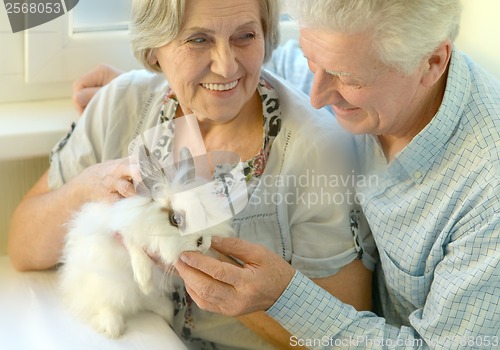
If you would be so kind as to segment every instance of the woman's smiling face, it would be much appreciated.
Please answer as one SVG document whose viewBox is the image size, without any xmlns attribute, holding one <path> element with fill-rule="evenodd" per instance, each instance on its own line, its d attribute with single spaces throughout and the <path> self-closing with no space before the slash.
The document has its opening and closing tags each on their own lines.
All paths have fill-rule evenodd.
<svg viewBox="0 0 500 350">
<path fill-rule="evenodd" d="M 170 43 L 154 51 L 154 55 L 177 97 L 184 114 L 194 113 L 200 121 L 209 121 L 222 124 L 230 121 L 238 115 L 256 92 L 265 53 L 265 42 L 258 0 L 191 0 L 187 1 L 182 27 L 178 36 Z"/>
</svg>

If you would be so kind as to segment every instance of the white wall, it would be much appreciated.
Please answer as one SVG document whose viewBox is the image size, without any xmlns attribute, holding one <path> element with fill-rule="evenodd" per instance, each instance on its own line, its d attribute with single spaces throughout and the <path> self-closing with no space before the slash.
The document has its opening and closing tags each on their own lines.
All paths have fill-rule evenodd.
<svg viewBox="0 0 500 350">
<path fill-rule="evenodd" d="M 464 6 L 464 10 L 461 25 L 461 31 L 456 43 L 458 47 L 464 51 L 475 60 L 492 73 L 500 80 L 500 23 L 499 19 L 500 11 L 500 0 L 462 0 Z"/>
<path fill-rule="evenodd" d="M 0 191 L 1 195 L 0 204 L 0 256 L 5 255 L 7 251 L 7 238 L 11 217 L 14 211 L 24 194 L 30 189 L 40 176 L 44 173 L 48 166 L 48 156 L 38 158 L 17 160 L 0 161 Z"/>
</svg>

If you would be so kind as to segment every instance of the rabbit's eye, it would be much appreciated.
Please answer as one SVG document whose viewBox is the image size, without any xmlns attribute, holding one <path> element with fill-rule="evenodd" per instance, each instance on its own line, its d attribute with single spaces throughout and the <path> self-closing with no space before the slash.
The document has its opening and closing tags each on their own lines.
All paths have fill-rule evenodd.
<svg viewBox="0 0 500 350">
<path fill-rule="evenodd" d="M 182 227 L 183 225 L 183 217 L 181 214 L 177 213 L 172 213 L 169 218 L 170 219 L 170 223 L 174 226 L 178 227 Z"/>
</svg>

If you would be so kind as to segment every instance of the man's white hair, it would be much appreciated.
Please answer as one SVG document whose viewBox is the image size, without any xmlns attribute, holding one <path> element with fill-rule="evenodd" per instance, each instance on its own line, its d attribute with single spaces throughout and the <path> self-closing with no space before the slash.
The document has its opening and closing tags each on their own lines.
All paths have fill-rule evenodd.
<svg viewBox="0 0 500 350">
<path fill-rule="evenodd" d="M 373 40 L 373 49 L 383 63 L 401 72 L 408 74 L 412 73 L 426 57 L 432 53 L 441 43 L 448 39 L 453 42 L 458 35 L 462 8 L 460 0 L 285 0 L 285 11 L 298 21 L 301 27 L 318 28 L 345 33 L 368 33 Z"/>
</svg>

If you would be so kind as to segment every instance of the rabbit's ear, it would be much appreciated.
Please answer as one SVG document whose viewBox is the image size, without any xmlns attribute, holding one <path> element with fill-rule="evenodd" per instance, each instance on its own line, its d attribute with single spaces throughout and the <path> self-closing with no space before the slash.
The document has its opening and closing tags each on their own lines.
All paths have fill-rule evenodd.
<svg viewBox="0 0 500 350">
<path fill-rule="evenodd" d="M 177 178 L 180 184 L 184 184 L 195 178 L 195 170 L 194 161 L 192 155 L 190 151 L 187 147 L 182 147 L 179 152 L 178 174 Z"/>
<path fill-rule="evenodd" d="M 145 145 L 141 145 L 138 150 L 139 166 L 140 171 L 143 183 L 147 188 L 151 190 L 155 184 L 159 181 L 163 173 L 163 169 L 162 169 L 160 164 L 154 156 L 150 152 Z"/>
</svg>

